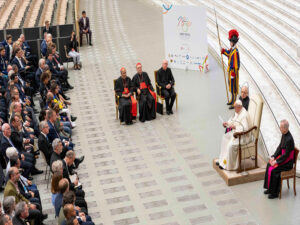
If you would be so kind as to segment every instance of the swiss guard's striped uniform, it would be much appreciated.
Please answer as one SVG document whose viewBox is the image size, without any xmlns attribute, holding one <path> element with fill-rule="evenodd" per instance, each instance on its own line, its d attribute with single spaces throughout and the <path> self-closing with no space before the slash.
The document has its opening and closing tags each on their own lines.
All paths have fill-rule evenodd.
<svg viewBox="0 0 300 225">
<path fill-rule="evenodd" d="M 235 30 L 234 29 L 229 31 L 229 38 L 228 38 L 231 43 L 232 48 L 228 49 L 222 49 L 221 53 L 227 56 L 228 58 L 228 68 L 227 66 L 228 77 L 229 89 L 231 93 L 231 99 L 229 103 L 226 104 L 231 105 L 233 105 L 236 100 L 236 98 L 239 93 L 239 77 L 240 59 L 239 52 L 236 46 L 237 41 L 238 43 L 239 37 L 239 33 Z"/>
<path fill-rule="evenodd" d="M 230 49 L 229 50 L 225 49 L 222 50 L 222 54 L 226 55 L 228 58 L 228 68 L 227 66 L 228 77 L 229 89 L 231 93 L 231 101 L 228 103 L 232 105 L 236 100 L 236 97 L 239 93 L 239 76 L 240 60 L 238 48 L 234 47 Z"/>
</svg>

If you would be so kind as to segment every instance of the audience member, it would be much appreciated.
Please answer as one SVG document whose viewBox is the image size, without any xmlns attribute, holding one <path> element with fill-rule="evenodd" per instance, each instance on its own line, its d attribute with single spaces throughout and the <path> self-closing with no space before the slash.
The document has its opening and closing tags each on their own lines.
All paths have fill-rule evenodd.
<svg viewBox="0 0 300 225">
<path fill-rule="evenodd" d="M 72 31 L 70 39 L 67 50 L 68 54 L 73 58 L 74 65 L 74 69 L 76 70 L 79 69 L 79 70 L 81 69 L 80 62 L 80 55 L 78 51 L 78 42 L 76 36 L 75 31 Z"/>
<path fill-rule="evenodd" d="M 82 11 L 82 16 L 79 20 L 80 36 L 80 46 L 82 46 L 82 38 L 83 34 L 85 34 L 89 36 L 89 45 L 92 46 L 92 31 L 90 29 L 90 23 L 89 19 L 86 15 L 86 12 L 84 11 Z"/>
</svg>

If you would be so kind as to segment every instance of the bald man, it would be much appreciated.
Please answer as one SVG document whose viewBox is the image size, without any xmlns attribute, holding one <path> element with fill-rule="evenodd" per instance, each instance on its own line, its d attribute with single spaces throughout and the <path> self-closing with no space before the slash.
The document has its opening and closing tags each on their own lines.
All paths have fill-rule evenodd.
<svg viewBox="0 0 300 225">
<path fill-rule="evenodd" d="M 156 95 L 148 75 L 147 73 L 142 71 L 142 67 L 141 63 L 137 63 L 136 66 L 137 73 L 134 76 L 132 80 L 134 87 L 135 90 L 138 95 L 139 99 L 139 120 L 142 122 L 148 121 L 152 120 L 156 118 Z"/>
<path fill-rule="evenodd" d="M 287 171 L 293 169 L 294 153 L 295 146 L 294 142 L 293 137 L 289 130 L 289 124 L 287 120 L 282 120 L 280 123 L 280 130 L 282 135 L 280 143 L 275 152 L 271 157 L 267 166 L 265 175 L 264 186 L 265 189 L 264 194 L 268 194 L 268 198 L 271 199 L 277 198 L 280 191 L 281 173 L 283 171 Z"/>
<path fill-rule="evenodd" d="M 168 115 L 173 114 L 173 110 L 172 109 L 174 102 L 176 98 L 176 94 L 173 87 L 175 83 L 174 77 L 173 77 L 171 69 L 168 66 L 168 61 L 163 59 L 162 66 L 158 71 L 157 74 L 157 81 L 158 85 L 162 87 L 161 91 L 161 95 L 164 96 L 166 104 L 166 110 Z"/>
<path fill-rule="evenodd" d="M 221 146 L 221 152 L 219 158 L 219 162 L 216 163 L 221 169 L 232 170 L 236 170 L 238 167 L 238 150 L 237 150 L 239 143 L 239 139 L 234 137 L 234 133 L 239 132 L 247 131 L 252 125 L 250 117 L 247 111 L 243 108 L 241 100 L 237 100 L 234 104 L 235 114 L 228 122 L 224 122 L 223 125 L 227 130 L 222 139 Z M 241 140 L 241 144 L 248 144 L 251 140 L 251 133 L 245 135 Z"/>
<path fill-rule="evenodd" d="M 132 119 L 135 119 L 137 115 L 137 103 L 133 95 L 134 88 L 131 80 L 128 76 L 127 78 L 127 72 L 126 70 L 123 66 L 120 70 L 121 76 L 116 80 L 115 87 L 115 91 L 116 93 L 119 97 L 119 118 L 121 122 L 125 122 L 128 125 L 132 124 Z"/>
</svg>

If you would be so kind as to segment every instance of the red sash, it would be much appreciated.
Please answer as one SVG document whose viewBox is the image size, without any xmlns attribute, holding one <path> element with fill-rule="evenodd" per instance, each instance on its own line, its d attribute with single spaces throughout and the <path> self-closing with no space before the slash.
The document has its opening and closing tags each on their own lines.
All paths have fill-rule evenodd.
<svg viewBox="0 0 300 225">
<path fill-rule="evenodd" d="M 143 89 L 148 89 L 151 95 L 152 95 L 155 100 L 155 110 L 157 107 L 157 102 L 156 93 L 151 90 L 149 86 L 147 86 L 145 82 L 140 82 L 140 87 L 141 91 Z"/>
<path fill-rule="evenodd" d="M 269 166 L 268 171 L 268 189 L 270 184 L 271 174 L 272 170 L 278 167 L 279 166 L 283 165 L 294 159 L 294 151 L 295 150 L 291 151 L 289 155 L 285 161 L 279 164 L 275 164 L 274 166 Z M 279 155 L 276 159 L 280 158 L 281 156 L 285 154 L 286 150 L 287 149 L 282 149 L 281 151 L 281 155 Z"/>
<path fill-rule="evenodd" d="M 133 117 L 136 117 L 137 115 L 137 102 L 133 95 L 129 96 L 131 97 L 131 113 Z M 129 89 L 128 88 L 124 88 L 123 94 L 127 94 L 129 93 Z"/>
</svg>

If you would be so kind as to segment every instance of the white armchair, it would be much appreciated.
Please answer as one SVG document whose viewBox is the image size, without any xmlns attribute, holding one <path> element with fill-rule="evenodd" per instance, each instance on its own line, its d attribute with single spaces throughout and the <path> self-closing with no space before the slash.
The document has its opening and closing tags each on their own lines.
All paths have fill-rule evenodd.
<svg viewBox="0 0 300 225">
<path fill-rule="evenodd" d="M 247 131 L 234 133 L 234 137 L 239 139 L 238 152 L 238 168 L 237 173 L 238 173 L 242 172 L 241 163 L 242 159 L 244 159 L 248 158 L 252 156 L 255 156 L 255 163 L 254 167 L 250 168 L 246 168 L 246 170 L 248 170 L 258 168 L 258 152 L 257 148 L 259 135 L 263 106 L 264 103 L 262 98 L 261 95 L 256 94 L 256 95 L 251 96 L 248 109 L 248 112 L 250 116 L 253 126 L 249 129 Z M 251 132 L 252 134 L 252 141 L 249 143 L 244 145 L 240 143 L 243 136 Z"/>
</svg>

